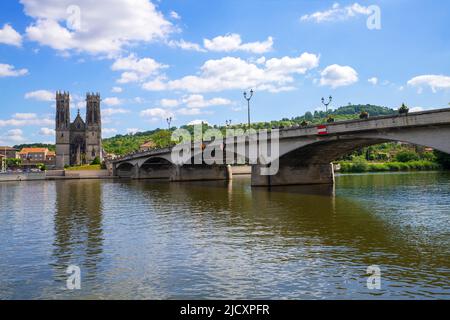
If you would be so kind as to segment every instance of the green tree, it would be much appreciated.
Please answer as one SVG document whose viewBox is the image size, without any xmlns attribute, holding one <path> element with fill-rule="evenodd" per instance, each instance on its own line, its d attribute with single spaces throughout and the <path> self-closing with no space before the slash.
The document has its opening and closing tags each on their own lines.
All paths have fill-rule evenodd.
<svg viewBox="0 0 450 320">
<path fill-rule="evenodd" d="M 439 151 L 435 150 L 436 162 L 440 164 L 444 169 L 450 169 L 450 155 Z"/>
<path fill-rule="evenodd" d="M 418 154 L 412 151 L 400 151 L 396 156 L 396 160 L 399 162 L 407 162 L 420 160 Z"/>
</svg>

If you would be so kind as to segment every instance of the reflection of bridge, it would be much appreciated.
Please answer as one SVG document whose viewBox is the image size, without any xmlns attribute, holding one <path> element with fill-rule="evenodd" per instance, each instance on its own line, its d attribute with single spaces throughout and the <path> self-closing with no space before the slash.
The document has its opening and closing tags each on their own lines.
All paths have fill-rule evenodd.
<svg viewBox="0 0 450 320">
<path fill-rule="evenodd" d="M 450 154 L 450 108 L 402 115 L 377 117 L 366 120 L 353 120 L 334 123 L 322 126 L 295 127 L 279 130 L 279 156 L 276 160 L 279 167 L 278 173 L 274 175 L 261 175 L 261 168 L 269 167 L 273 164 L 256 164 L 252 166 L 252 186 L 259 186 L 303 184 L 332 184 L 334 180 L 334 174 L 331 162 L 360 148 L 391 141 L 397 141 L 430 147 Z M 172 159 L 172 149 L 168 148 L 130 155 L 117 160 L 113 164 L 113 171 L 115 176 L 139 179 L 152 179 L 163 178 L 173 181 L 216 180 L 226 180 L 232 177 L 230 168 L 222 164 L 205 165 L 180 164 Z M 249 153 L 249 143 L 253 139 L 258 139 L 259 144 L 266 142 L 270 150 L 271 140 L 262 141 L 255 136 L 247 136 L 243 139 L 233 137 L 224 139 L 223 144 L 227 146 L 223 156 L 228 157 L 230 152 L 234 152 L 239 157 L 246 157 Z M 242 153 L 228 150 L 243 150 Z"/>
</svg>

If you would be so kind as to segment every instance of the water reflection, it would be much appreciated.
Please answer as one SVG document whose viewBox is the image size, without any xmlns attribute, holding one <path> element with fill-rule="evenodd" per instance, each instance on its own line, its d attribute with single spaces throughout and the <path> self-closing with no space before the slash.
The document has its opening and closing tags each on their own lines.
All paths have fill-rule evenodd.
<svg viewBox="0 0 450 320">
<path fill-rule="evenodd" d="M 91 282 L 95 280 L 98 273 L 97 266 L 102 262 L 102 245 L 103 241 L 102 218 L 103 194 L 102 196 L 101 182 L 93 180 L 91 181 L 60 181 L 56 182 L 56 199 L 54 221 L 54 236 L 53 251 L 54 261 L 53 265 L 56 273 L 56 278 L 64 282 L 67 278 L 66 269 L 69 265 L 76 265 L 80 267 L 83 272 L 84 280 Z"/>
<path fill-rule="evenodd" d="M 152 181 L 65 181 L 25 184 L 1 185 L 2 210 L 0 216 L 0 241 L 8 244 L 0 258 L 1 298 L 107 298 L 124 299 L 285 298 L 293 299 L 312 298 L 446 298 L 450 292 L 449 280 L 450 175 L 440 173 L 428 174 L 339 176 L 336 187 L 322 186 L 251 188 L 248 178 L 238 177 L 231 182 L 172 183 Z M 65 290 L 66 269 L 72 263 L 82 268 L 82 290 L 75 292 Z M 382 266 L 382 290 L 374 292 L 366 288 L 366 268 L 374 264 Z"/>
</svg>

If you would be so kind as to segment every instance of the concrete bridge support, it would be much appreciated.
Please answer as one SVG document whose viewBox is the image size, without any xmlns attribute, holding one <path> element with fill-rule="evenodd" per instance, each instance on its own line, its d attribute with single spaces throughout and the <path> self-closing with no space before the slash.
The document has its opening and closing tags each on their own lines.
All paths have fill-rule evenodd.
<svg viewBox="0 0 450 320">
<path fill-rule="evenodd" d="M 150 166 L 143 165 L 139 170 L 139 179 L 169 179 L 173 174 L 175 167 L 172 165 Z"/>
<path fill-rule="evenodd" d="M 277 174 L 270 176 L 261 175 L 261 165 L 254 165 L 252 168 L 251 184 L 255 187 L 280 186 L 287 185 L 305 185 L 324 184 L 333 185 L 335 181 L 333 168 L 332 164 L 313 164 L 306 166 L 281 166 Z"/>
<path fill-rule="evenodd" d="M 169 180 L 175 182 L 194 181 L 222 180 L 232 180 L 232 170 L 230 166 L 226 165 L 184 165 L 175 167 Z"/>
</svg>

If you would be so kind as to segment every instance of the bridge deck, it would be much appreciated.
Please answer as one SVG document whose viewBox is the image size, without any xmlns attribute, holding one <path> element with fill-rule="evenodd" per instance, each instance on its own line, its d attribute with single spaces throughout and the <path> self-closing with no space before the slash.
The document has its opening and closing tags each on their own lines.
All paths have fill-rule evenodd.
<svg viewBox="0 0 450 320">
<path fill-rule="evenodd" d="M 427 126 L 433 126 L 450 124 L 450 108 L 410 113 L 407 115 L 393 115 L 372 117 L 368 119 L 359 119 L 342 121 L 324 124 L 326 128 L 326 135 L 355 133 L 367 131 L 392 129 L 399 128 Z M 290 139 L 318 135 L 318 125 L 310 125 L 304 127 L 294 126 L 287 128 L 279 129 L 280 139 Z M 113 163 L 119 163 L 141 158 L 161 155 L 171 153 L 172 148 L 164 148 L 131 154 L 113 161 Z M 227 143 L 233 143 L 234 137 L 223 140 Z"/>
</svg>

